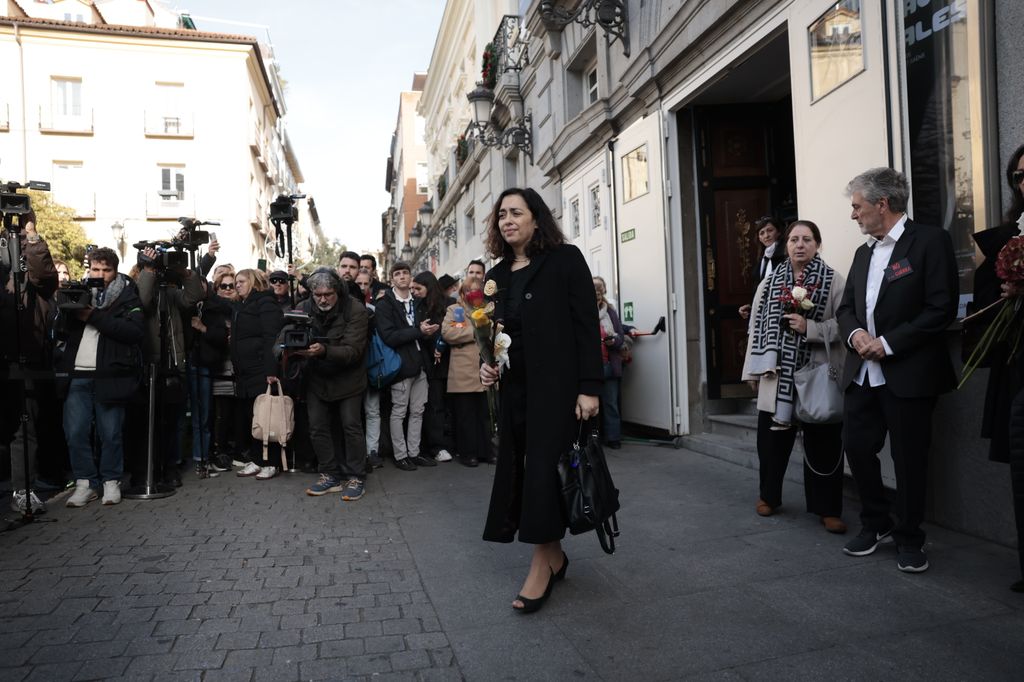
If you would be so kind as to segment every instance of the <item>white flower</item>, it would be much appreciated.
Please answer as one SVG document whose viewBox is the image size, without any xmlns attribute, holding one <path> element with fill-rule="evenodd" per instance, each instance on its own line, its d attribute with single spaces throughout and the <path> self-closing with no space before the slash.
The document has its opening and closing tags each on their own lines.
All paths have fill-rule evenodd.
<svg viewBox="0 0 1024 682">
<path fill-rule="evenodd" d="M 495 360 L 498 366 L 499 371 L 510 366 L 508 350 L 511 345 L 511 339 L 509 335 L 503 332 L 499 332 L 495 334 L 494 343 L 494 350 Z"/>
<path fill-rule="evenodd" d="M 794 300 L 798 302 L 801 302 L 805 300 L 808 294 L 807 290 L 805 288 L 797 286 L 791 290 L 791 294 Z"/>
<path fill-rule="evenodd" d="M 809 298 L 805 298 L 800 301 L 800 306 L 802 310 L 808 311 L 814 308 L 814 303 Z"/>
<path fill-rule="evenodd" d="M 483 291 L 486 296 L 493 296 L 497 292 L 498 288 L 496 282 L 493 280 L 487 280 L 484 286 Z"/>
</svg>

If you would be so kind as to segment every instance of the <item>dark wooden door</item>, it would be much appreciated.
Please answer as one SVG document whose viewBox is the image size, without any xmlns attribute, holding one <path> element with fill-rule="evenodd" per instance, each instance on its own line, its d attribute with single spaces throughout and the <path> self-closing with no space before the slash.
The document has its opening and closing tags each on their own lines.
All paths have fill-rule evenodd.
<svg viewBox="0 0 1024 682">
<path fill-rule="evenodd" d="M 695 109 L 695 132 L 697 137 L 700 235 L 704 273 L 703 284 L 709 398 L 745 397 L 752 394 L 741 379 L 747 336 L 747 322 L 739 316 L 739 307 L 751 302 L 759 274 L 759 245 L 754 224 L 762 216 L 773 215 L 787 220 L 795 216 L 795 182 L 792 178 L 791 110 L 788 99 L 780 104 L 701 107 Z"/>
</svg>

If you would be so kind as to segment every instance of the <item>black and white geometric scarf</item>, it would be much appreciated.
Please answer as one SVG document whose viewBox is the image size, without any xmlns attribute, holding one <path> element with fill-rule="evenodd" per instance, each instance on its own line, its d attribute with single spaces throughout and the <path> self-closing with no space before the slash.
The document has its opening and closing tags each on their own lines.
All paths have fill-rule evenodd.
<svg viewBox="0 0 1024 682">
<path fill-rule="evenodd" d="M 793 422 L 793 409 L 796 397 L 793 376 L 795 370 L 804 366 L 810 360 L 810 350 L 805 335 L 796 333 L 783 324 L 782 316 L 788 313 L 783 303 L 786 293 L 796 286 L 806 287 L 814 307 L 804 315 L 807 319 L 821 322 L 824 318 L 835 272 L 816 254 L 803 270 L 800 282 L 794 282 L 794 272 L 789 259 L 784 260 L 772 273 L 766 283 L 752 329 L 750 370 L 753 375 L 778 375 L 775 421 L 786 424 Z"/>
</svg>

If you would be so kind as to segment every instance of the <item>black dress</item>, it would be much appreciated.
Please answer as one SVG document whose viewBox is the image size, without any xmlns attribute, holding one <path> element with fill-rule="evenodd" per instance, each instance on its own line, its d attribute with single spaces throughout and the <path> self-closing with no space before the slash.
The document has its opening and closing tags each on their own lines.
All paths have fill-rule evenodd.
<svg viewBox="0 0 1024 682">
<path fill-rule="evenodd" d="M 529 266 L 513 274 L 509 260 L 502 261 L 486 276 L 498 285 L 494 318 L 502 321 L 513 342 L 509 348 L 510 364 L 500 381 L 499 438 L 498 462 L 483 539 L 498 542 L 520 541 L 537 544 L 559 540 L 565 535 L 566 523 L 562 508 L 557 467 L 559 455 L 570 446 L 576 435 L 575 405 L 578 394 L 599 397 L 602 388 L 603 369 L 599 345 L 592 341 L 599 336 L 598 314 L 591 273 L 580 251 L 572 245 L 562 245 L 533 257 Z"/>
</svg>

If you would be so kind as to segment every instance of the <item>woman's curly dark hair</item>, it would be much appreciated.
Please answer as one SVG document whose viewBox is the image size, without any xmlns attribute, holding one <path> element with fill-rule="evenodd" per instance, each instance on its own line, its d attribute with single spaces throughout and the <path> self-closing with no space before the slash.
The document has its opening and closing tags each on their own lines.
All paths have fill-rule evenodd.
<svg viewBox="0 0 1024 682">
<path fill-rule="evenodd" d="M 566 242 L 565 238 L 553 216 L 550 209 L 539 194 L 531 188 L 508 188 L 500 194 L 488 219 L 488 230 L 485 241 L 488 252 L 493 258 L 513 258 L 513 248 L 504 239 L 500 231 L 498 214 L 503 200 L 509 195 L 518 195 L 522 197 L 536 222 L 537 228 L 530 243 L 526 246 L 526 255 L 531 256 L 551 249 Z"/>
<path fill-rule="evenodd" d="M 1024 211 L 1024 197 L 1019 183 L 1013 183 L 1013 173 L 1017 170 L 1021 159 L 1024 154 L 1024 145 L 1020 145 L 1011 156 L 1006 168 L 1006 179 L 1011 191 L 1011 204 L 1006 215 L 1007 222 L 1016 222 L 1017 220 Z"/>
</svg>

